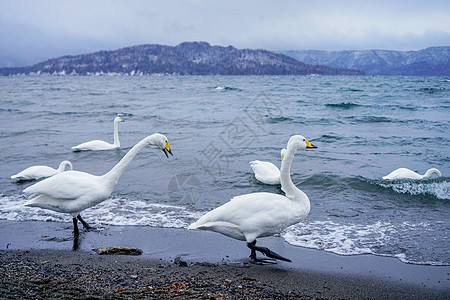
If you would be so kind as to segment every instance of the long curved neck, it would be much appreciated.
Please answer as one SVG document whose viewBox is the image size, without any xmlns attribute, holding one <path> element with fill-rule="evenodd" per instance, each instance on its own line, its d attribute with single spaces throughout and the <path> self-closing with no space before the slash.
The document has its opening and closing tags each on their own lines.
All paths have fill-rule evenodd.
<svg viewBox="0 0 450 300">
<path fill-rule="evenodd" d="M 118 132 L 118 123 L 121 121 L 115 120 L 114 123 L 114 146 L 119 147 L 120 147 L 120 144 Z"/>
<path fill-rule="evenodd" d="M 423 176 L 424 178 L 428 178 L 432 176 L 430 175 L 436 174 L 437 176 L 441 176 L 441 174 L 439 170 L 435 168 L 432 168 L 428 170 Z"/>
<path fill-rule="evenodd" d="M 60 163 L 58 170 L 58 172 L 63 172 L 65 170 L 66 166 L 68 166 L 70 171 L 71 169 L 72 171 L 73 167 L 70 161 L 64 161 Z"/>
<path fill-rule="evenodd" d="M 102 177 L 114 187 L 117 183 L 120 177 L 123 173 L 129 164 L 135 157 L 146 145 L 154 143 L 154 139 L 153 134 L 143 139 L 139 142 L 131 149 L 125 155 L 109 172 L 102 176 Z"/>
<path fill-rule="evenodd" d="M 282 161 L 280 173 L 281 188 L 285 193 L 287 197 L 294 201 L 302 201 L 306 200 L 309 205 L 309 200 L 305 193 L 303 192 L 294 185 L 291 179 L 290 173 L 290 169 L 294 156 L 295 150 L 289 147 Z"/>
</svg>

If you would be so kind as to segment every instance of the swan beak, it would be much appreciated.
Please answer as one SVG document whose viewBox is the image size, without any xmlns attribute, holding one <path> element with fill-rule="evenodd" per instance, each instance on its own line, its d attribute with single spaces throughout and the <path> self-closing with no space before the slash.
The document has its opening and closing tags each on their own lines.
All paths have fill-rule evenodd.
<svg viewBox="0 0 450 300">
<path fill-rule="evenodd" d="M 307 146 L 306 148 L 308 149 L 317 148 L 319 147 L 312 145 L 309 141 L 305 140 L 305 142 Z"/>
<path fill-rule="evenodd" d="M 120 122 L 124 122 L 125 121 L 121 118 L 120 117 Z"/>
<path fill-rule="evenodd" d="M 162 149 L 167 158 L 169 157 L 168 154 L 168 153 L 172 155 L 173 157 L 173 155 L 168 142 L 166 142 L 165 148 Z"/>
</svg>

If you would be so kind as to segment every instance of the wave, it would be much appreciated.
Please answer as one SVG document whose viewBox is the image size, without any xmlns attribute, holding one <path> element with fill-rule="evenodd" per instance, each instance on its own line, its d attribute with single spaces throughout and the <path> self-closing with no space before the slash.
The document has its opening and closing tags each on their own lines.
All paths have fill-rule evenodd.
<svg viewBox="0 0 450 300">
<path fill-rule="evenodd" d="M 43 134 L 49 134 L 54 135 L 63 133 L 64 132 L 60 130 L 46 129 L 31 129 L 29 130 L 25 130 L 10 132 L 0 132 L 0 138 L 4 138 L 17 137 L 23 135 Z"/>
<path fill-rule="evenodd" d="M 432 94 L 445 91 L 445 89 L 443 88 L 425 87 L 427 88 L 420 88 L 418 91 L 420 92 Z"/>
<path fill-rule="evenodd" d="M 331 189 L 336 190 L 342 188 L 348 188 L 375 193 L 388 193 L 393 191 L 397 194 L 406 194 L 414 196 L 422 196 L 426 199 L 435 200 L 450 200 L 450 178 L 443 177 L 425 180 L 401 180 L 389 181 L 381 179 L 371 179 L 361 176 L 347 177 L 330 173 L 324 173 L 320 174 L 316 174 L 305 179 L 300 185 L 304 187 L 312 188 Z"/>
<path fill-rule="evenodd" d="M 352 122 L 357 123 L 392 123 L 396 122 L 396 121 L 390 118 L 385 117 L 381 116 L 352 116 L 345 118 Z"/>
<path fill-rule="evenodd" d="M 83 213 L 83 217 L 88 223 L 97 224 L 105 224 L 119 226 L 144 226 L 178 228 L 187 228 L 188 225 L 201 216 L 204 212 L 196 212 L 188 211 L 186 207 L 180 206 L 152 203 L 141 200 L 116 196 L 101 203 L 92 208 L 86 209 Z M 67 222 L 71 219 L 68 214 L 64 214 L 42 209 L 36 208 L 23 207 L 22 204 L 26 202 L 27 198 L 23 195 L 15 196 L 10 196 L 0 195 L 0 219 L 4 219 L 14 221 L 27 221 L 31 220 L 36 221 Z"/>
<path fill-rule="evenodd" d="M 339 103 L 336 104 L 334 103 L 329 103 L 325 104 L 325 106 L 335 108 L 345 109 L 349 109 L 361 106 L 362 105 L 350 102 L 343 102 Z"/>
<path fill-rule="evenodd" d="M 361 89 L 351 88 L 340 88 L 341 91 L 357 92 L 363 92 L 365 91 Z"/>
<path fill-rule="evenodd" d="M 441 200 L 450 200 L 450 178 L 439 178 L 438 179 L 418 180 L 405 180 L 385 181 L 381 181 L 376 184 L 384 188 L 391 189 L 397 193 L 402 194 L 430 196 L 434 197 Z"/>
<path fill-rule="evenodd" d="M 299 224 L 287 228 L 281 235 L 289 244 L 302 247 L 322 250 L 341 255 L 351 255 L 370 254 L 384 256 L 394 257 L 406 263 L 434 265 L 439 266 L 450 266 L 450 261 L 444 252 L 433 257 L 424 258 L 418 251 L 416 242 L 412 240 L 405 241 L 396 237 L 404 236 L 404 232 L 416 231 L 419 233 L 425 231 L 431 224 L 424 222 L 415 223 L 406 221 L 399 223 L 384 222 L 380 221 L 368 224 L 362 224 L 342 223 L 326 220 L 322 221 L 305 221 Z"/>
<path fill-rule="evenodd" d="M 270 123 L 275 123 L 292 122 L 293 120 L 294 119 L 287 117 L 270 117 L 272 118 L 268 118 L 267 122 Z"/>
<path fill-rule="evenodd" d="M 226 86 L 217 86 L 212 88 L 216 89 L 214 90 L 227 91 L 242 91 L 241 89 L 237 88 L 230 87 Z"/>
<path fill-rule="evenodd" d="M 325 134 L 323 135 L 317 139 L 315 139 L 315 141 L 324 142 L 334 142 L 343 140 L 345 138 L 336 135 L 330 134 Z"/>
</svg>

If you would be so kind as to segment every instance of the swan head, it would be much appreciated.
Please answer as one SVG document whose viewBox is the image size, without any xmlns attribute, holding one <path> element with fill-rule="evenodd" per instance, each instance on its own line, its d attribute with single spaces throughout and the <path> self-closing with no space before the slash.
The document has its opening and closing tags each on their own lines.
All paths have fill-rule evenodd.
<svg viewBox="0 0 450 300">
<path fill-rule="evenodd" d="M 296 150 L 303 149 L 309 149 L 318 148 L 310 143 L 304 136 L 300 135 L 293 135 L 289 140 L 288 145 L 287 147 L 292 149 L 296 151 Z"/>
<path fill-rule="evenodd" d="M 164 153 L 167 156 L 165 157 L 169 157 L 168 154 L 171 154 L 173 157 L 172 151 L 171 151 L 167 137 L 161 134 L 157 133 L 156 133 L 152 135 L 153 144 L 160 148 Z"/>
<path fill-rule="evenodd" d="M 283 160 L 285 155 L 286 155 L 287 150 L 285 149 L 287 148 L 284 148 L 282 149 L 280 155 L 281 153 L 281 159 Z"/>
<path fill-rule="evenodd" d="M 124 120 L 120 117 L 116 117 L 114 120 L 115 123 L 122 122 L 124 122 Z"/>
</svg>

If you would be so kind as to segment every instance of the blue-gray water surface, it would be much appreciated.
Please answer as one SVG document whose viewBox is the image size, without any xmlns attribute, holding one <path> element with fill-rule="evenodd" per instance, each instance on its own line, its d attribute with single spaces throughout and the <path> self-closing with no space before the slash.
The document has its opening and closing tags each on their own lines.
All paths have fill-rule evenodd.
<svg viewBox="0 0 450 300">
<path fill-rule="evenodd" d="M 368 253 L 396 257 L 405 262 L 420 264 L 450 265 L 450 78 L 435 77 L 224 76 L 102 76 L 96 77 L 26 76 L 0 78 L 0 113 L 2 124 L 0 131 L 0 218 L 19 222 L 27 220 L 62 222 L 71 222 L 71 216 L 45 210 L 21 206 L 28 197 L 21 191 L 34 182 L 13 182 L 10 176 L 32 165 L 46 165 L 56 168 L 62 160 L 71 160 L 74 169 L 100 175 L 110 170 L 135 143 L 156 131 L 168 137 L 174 156 L 167 159 L 162 151 L 150 146 L 145 148 L 128 167 L 109 199 L 83 213 L 84 218 L 95 226 L 123 226 L 186 227 L 206 212 L 226 202 L 234 196 L 254 192 L 282 193 L 279 186 L 267 186 L 256 181 L 248 162 L 257 159 L 280 165 L 280 151 L 293 134 L 302 134 L 319 149 L 297 152 L 291 170 L 294 183 L 307 194 L 311 202 L 311 212 L 304 221 L 285 230 L 280 236 L 290 244 L 348 255 Z M 71 152 L 71 146 L 94 139 L 113 142 L 113 119 L 119 113 L 126 122 L 119 124 L 120 150 L 95 152 Z M 422 174 L 431 167 L 439 168 L 443 177 L 424 180 L 409 180 L 385 181 L 380 178 L 398 167 L 406 167 Z"/>
</svg>

